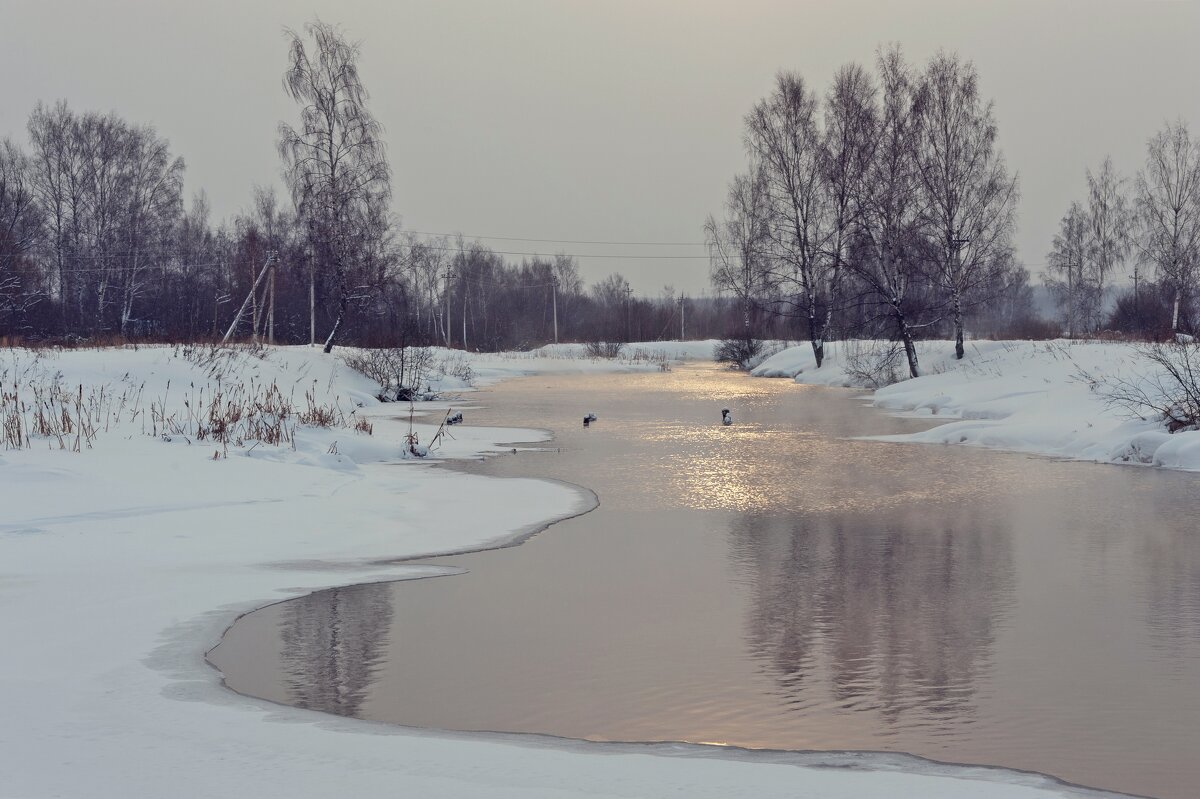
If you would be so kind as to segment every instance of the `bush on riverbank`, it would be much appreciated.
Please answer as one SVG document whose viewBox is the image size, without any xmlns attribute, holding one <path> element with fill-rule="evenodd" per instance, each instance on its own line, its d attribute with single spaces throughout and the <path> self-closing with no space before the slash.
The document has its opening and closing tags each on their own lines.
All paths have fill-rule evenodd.
<svg viewBox="0 0 1200 799">
<path fill-rule="evenodd" d="M 729 364 L 733 368 L 745 370 L 749 369 L 752 363 L 762 351 L 763 343 L 760 339 L 727 338 L 720 341 L 714 349 L 714 360 L 719 363 Z"/>
</svg>

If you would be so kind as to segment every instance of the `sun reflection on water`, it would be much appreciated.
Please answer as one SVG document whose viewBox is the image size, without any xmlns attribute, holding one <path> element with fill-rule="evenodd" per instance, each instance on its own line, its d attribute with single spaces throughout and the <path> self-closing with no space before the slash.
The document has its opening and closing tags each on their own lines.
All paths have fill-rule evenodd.
<svg viewBox="0 0 1200 799">
<path fill-rule="evenodd" d="M 662 446 L 665 452 L 654 480 L 640 486 L 648 501 L 697 509 L 723 509 L 747 512 L 784 507 L 800 512 L 865 511 L 932 501 L 963 501 L 982 492 L 982 486 L 965 475 L 962 480 L 940 482 L 918 479 L 906 471 L 898 446 L 831 438 L 814 432 L 797 431 L 750 423 L 730 428 L 672 424 L 637 431 L 641 440 Z M 847 481 L 841 463 L 853 460 L 865 478 L 861 482 Z"/>
</svg>

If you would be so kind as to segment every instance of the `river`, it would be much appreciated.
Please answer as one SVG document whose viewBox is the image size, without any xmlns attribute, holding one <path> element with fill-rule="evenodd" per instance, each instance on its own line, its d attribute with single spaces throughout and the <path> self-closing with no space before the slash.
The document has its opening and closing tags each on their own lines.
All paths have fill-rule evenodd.
<svg viewBox="0 0 1200 799">
<path fill-rule="evenodd" d="M 1200 497 L 1195 474 L 1079 463 L 974 449 L 875 442 L 854 437 L 924 430 L 931 421 L 892 417 L 864 405 L 855 392 L 747 377 L 706 365 L 686 365 L 668 373 L 534 377 L 510 381 L 469 397 L 468 424 L 549 428 L 555 439 L 545 447 L 455 468 L 501 477 L 545 477 L 587 487 L 601 500 L 597 510 L 553 526 L 516 547 L 422 560 L 467 571 L 456 576 L 332 589 L 264 608 L 240 619 L 210 656 L 234 690 L 275 701 L 368 719 L 451 730 L 527 732 L 605 741 L 685 741 L 786 749 L 899 751 L 944 761 L 995 765 L 1042 772 L 1085 785 L 1173 799 L 1200 794 Z M 719 424 L 723 406 L 733 410 L 733 426 Z M 600 418 L 586 430 L 580 420 L 589 411 Z"/>
</svg>

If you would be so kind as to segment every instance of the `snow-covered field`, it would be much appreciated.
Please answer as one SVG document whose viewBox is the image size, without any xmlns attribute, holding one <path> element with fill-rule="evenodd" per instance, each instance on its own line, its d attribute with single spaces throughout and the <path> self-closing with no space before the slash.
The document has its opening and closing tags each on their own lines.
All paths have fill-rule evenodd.
<svg viewBox="0 0 1200 799">
<path fill-rule="evenodd" d="M 594 505 L 590 493 L 550 482 L 485 478 L 425 467 L 399 457 L 409 427 L 408 406 L 377 403 L 373 385 L 334 358 L 302 346 L 212 361 L 167 347 L 56 352 L 0 351 L 5 388 L 18 384 L 22 403 L 32 400 L 32 385 L 65 387 L 58 396 L 99 397 L 92 445 L 81 436 L 35 435 L 30 448 L 0 451 L 0 701 L 0 797 L 323 797 L 327 796 L 502 797 L 983 797 L 1009 799 L 1092 794 L 1031 775 L 992 769 L 944 767 L 900 756 L 749 753 L 716 747 L 595 745 L 513 736 L 471 736 L 396 728 L 272 705 L 229 693 L 203 656 L 240 612 L 330 585 L 432 576 L 439 570 L 395 559 L 499 545 Z M 250 383 L 296 402 L 336 409 L 342 420 L 330 428 L 296 426 L 285 444 L 215 443 L 210 432 L 197 438 L 203 407 L 217 392 Z M 477 383 L 552 371 L 658 369 L 654 360 L 590 361 L 567 345 L 532 354 L 469 357 Z M 440 457 L 473 457 L 497 449 L 497 441 L 534 440 L 540 433 L 471 427 L 468 399 L 424 404 L 412 431 L 428 443 L 447 407 L 466 408 L 467 419 L 434 454 Z M 897 388 L 879 397 L 891 407 L 935 407 Z M 950 392 L 935 404 L 941 414 L 973 407 L 971 395 Z M 667 346 L 669 353 L 708 358 L 713 342 Z M 467 387 L 450 373 L 433 381 L 448 392 Z M 371 436 L 351 428 L 360 417 L 375 427 Z"/>
<path fill-rule="evenodd" d="M 874 405 L 896 412 L 949 420 L 925 432 L 890 439 L 930 443 L 963 444 L 1101 462 L 1134 463 L 1200 471 L 1200 431 L 1167 433 L 1161 420 L 1135 418 L 1107 401 L 1102 391 L 1095 391 L 1085 376 L 1143 381 L 1156 370 L 1127 343 L 1067 341 L 968 341 L 964 360 L 955 361 L 952 341 L 918 342 L 922 376 L 878 389 L 870 398 Z M 867 345 L 856 341 L 828 344 L 826 361 L 818 370 L 809 345 L 791 347 L 762 362 L 752 373 L 758 376 L 794 378 L 797 382 L 833 386 L 862 386 L 861 376 L 848 374 L 847 366 L 860 358 Z"/>
</svg>

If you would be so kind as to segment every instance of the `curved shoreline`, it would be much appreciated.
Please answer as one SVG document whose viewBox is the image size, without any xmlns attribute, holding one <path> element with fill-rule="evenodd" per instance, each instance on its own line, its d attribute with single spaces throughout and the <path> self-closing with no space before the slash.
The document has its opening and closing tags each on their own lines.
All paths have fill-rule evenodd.
<svg viewBox="0 0 1200 799">
<path fill-rule="evenodd" d="M 620 747 L 518 736 L 485 736 L 406 729 L 255 700 L 226 689 L 203 655 L 236 617 L 270 602 L 330 587 L 443 574 L 409 561 L 389 564 L 396 554 L 496 546 L 489 529 L 531 534 L 551 517 L 579 509 L 579 494 L 551 484 L 518 479 L 508 484 L 428 469 L 407 471 L 381 466 L 402 446 L 404 426 L 380 418 L 373 437 L 352 436 L 339 430 L 304 428 L 295 448 L 237 449 L 215 462 L 212 449 L 118 429 L 100 439 L 94 453 L 68 455 L 42 446 L 0 457 L 0 493 L 8 513 L 8 532 L 0 531 L 0 635 L 20 654 L 0 662 L 0 704 L 5 707 L 0 764 L 6 796 L 174 797 L 200 799 L 221 795 L 319 799 L 345 792 L 366 798 L 404 792 L 433 799 L 467 796 L 526 795 L 549 799 L 614 799 L 677 792 L 684 785 L 693 799 L 751 795 L 759 799 L 794 799 L 798 792 L 834 799 L 871 799 L 899 794 L 938 799 L 959 799 L 967 782 L 894 770 L 881 774 L 779 763 L 691 746 Z M 100 386 L 145 380 L 147 396 L 166 397 L 166 385 L 207 385 L 204 371 L 166 347 L 59 352 L 52 365 L 71 383 Z M 365 415 L 384 416 L 396 408 L 377 405 L 371 385 L 315 348 L 295 347 L 236 364 L 248 379 L 285 384 L 313 380 L 320 398 L 361 400 Z M 481 356 L 487 380 L 516 375 L 646 371 L 620 365 L 552 359 L 513 362 Z M 446 454 L 474 460 L 495 449 L 487 438 L 523 437 L 477 429 L 449 442 Z M 1062 792 L 1021 787 L 993 774 L 974 793 L 1009 799 L 1048 799 Z M 185 414 L 181 392 L 170 393 L 172 411 Z M 416 421 L 423 441 L 436 427 Z"/>
<path fill-rule="evenodd" d="M 228 685 L 224 673 L 210 658 L 211 654 L 222 645 L 228 632 L 244 618 L 265 609 L 325 592 L 365 585 L 394 583 L 399 584 L 420 580 L 460 576 L 470 573 L 465 569 L 417 563 L 428 559 L 500 550 L 519 546 L 528 540 L 557 524 L 587 514 L 600 506 L 599 497 L 588 488 L 552 478 L 515 478 L 566 487 L 591 500 L 590 504 L 576 511 L 542 522 L 536 522 L 513 531 L 511 535 L 501 537 L 496 543 L 482 546 L 470 546 L 442 551 L 371 560 L 361 564 L 320 563 L 321 570 L 343 566 L 352 569 L 367 567 L 408 566 L 425 566 L 431 573 L 398 578 L 390 577 L 329 586 L 254 606 L 237 614 L 222 630 L 216 643 L 206 649 L 203 655 L 204 663 L 217 672 L 222 686 L 241 696 L 262 699 L 233 689 Z M 450 471 L 456 471 L 450 462 L 424 464 L 413 464 L 414 468 L 444 468 Z M 501 456 L 509 453 L 499 452 L 486 454 Z M 488 479 L 502 480 L 511 479 L 489 476 Z M 271 703 L 287 707 L 297 707 L 284 703 Z M 381 465 L 402 465 L 398 463 Z"/>
</svg>

